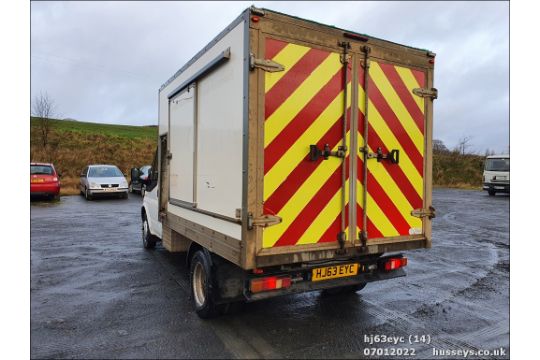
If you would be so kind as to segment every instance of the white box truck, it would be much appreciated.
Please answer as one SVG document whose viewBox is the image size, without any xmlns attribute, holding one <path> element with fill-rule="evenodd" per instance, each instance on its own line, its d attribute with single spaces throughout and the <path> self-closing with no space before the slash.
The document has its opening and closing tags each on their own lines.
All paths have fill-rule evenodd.
<svg viewBox="0 0 540 360">
<path fill-rule="evenodd" d="M 433 85 L 434 53 L 264 9 L 252 8 L 246 10 L 167 81 L 159 89 L 159 144 L 141 209 L 144 247 L 151 248 L 160 240 L 167 251 L 186 253 L 194 307 L 201 317 L 215 316 L 233 303 L 313 290 L 340 291 L 357 291 L 370 282 L 403 276 L 407 260 L 400 251 L 431 247 L 431 220 L 435 215 L 432 205 L 432 157 L 433 101 L 438 95 Z"/>
<path fill-rule="evenodd" d="M 496 192 L 503 193 L 510 193 L 510 155 L 492 155 L 486 157 L 485 162 L 483 176 L 483 190 L 487 191 L 490 196 L 495 196 Z"/>
</svg>

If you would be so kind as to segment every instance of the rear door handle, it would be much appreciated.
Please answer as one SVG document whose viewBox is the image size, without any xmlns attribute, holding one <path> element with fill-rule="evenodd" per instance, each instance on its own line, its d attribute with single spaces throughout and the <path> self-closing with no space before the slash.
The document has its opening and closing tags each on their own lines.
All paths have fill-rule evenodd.
<svg viewBox="0 0 540 360">
<path fill-rule="evenodd" d="M 334 156 L 340 158 L 344 158 L 347 150 L 346 146 L 339 146 L 337 151 L 331 151 L 329 144 L 325 144 L 323 149 L 319 149 L 316 145 L 310 145 L 309 160 L 312 161 L 317 161 L 321 156 L 324 160 L 328 160 L 329 156 Z"/>
<path fill-rule="evenodd" d="M 394 149 L 389 152 L 389 153 L 385 154 L 382 152 L 382 148 L 378 146 L 377 151 L 378 152 L 372 153 L 367 153 L 367 159 L 376 158 L 377 162 L 381 162 L 383 160 L 388 160 L 392 163 L 395 164 L 399 164 L 399 153 L 400 153 L 399 149 Z M 360 148 L 360 152 L 361 151 L 365 150 L 362 148 Z"/>
</svg>

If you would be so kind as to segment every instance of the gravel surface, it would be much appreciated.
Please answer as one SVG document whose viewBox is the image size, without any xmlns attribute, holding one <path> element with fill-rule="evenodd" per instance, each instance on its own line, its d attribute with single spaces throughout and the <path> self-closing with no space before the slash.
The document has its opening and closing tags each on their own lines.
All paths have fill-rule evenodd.
<svg viewBox="0 0 540 360">
<path fill-rule="evenodd" d="M 131 194 L 128 200 L 115 199 L 86 202 L 81 196 L 62 197 L 57 203 L 32 202 L 31 210 L 31 358 L 379 358 L 396 351 L 414 351 L 415 355 L 406 358 L 446 358 L 434 355 L 434 350 L 475 351 L 505 348 L 505 356 L 469 356 L 469 358 L 509 358 L 509 196 L 489 197 L 486 192 L 448 189 L 435 189 L 434 206 L 438 211 L 433 224 L 433 249 L 406 252 L 409 259 L 406 277 L 371 284 L 356 294 L 325 296 L 317 292 L 271 299 L 248 304 L 238 313 L 211 320 L 200 320 L 190 307 L 189 287 L 183 254 L 170 254 L 160 245 L 153 251 L 143 250 L 140 232 L 140 196 Z M 405 343 L 369 345 L 369 335 L 394 336 Z M 368 351 L 380 351 L 373 356 L 366 355 Z"/>
</svg>

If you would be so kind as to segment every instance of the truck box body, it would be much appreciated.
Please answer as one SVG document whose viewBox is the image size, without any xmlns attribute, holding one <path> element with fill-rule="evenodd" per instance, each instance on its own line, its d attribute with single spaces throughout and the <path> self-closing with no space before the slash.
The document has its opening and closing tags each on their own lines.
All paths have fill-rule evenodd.
<svg viewBox="0 0 540 360">
<path fill-rule="evenodd" d="M 431 246 L 431 218 L 434 214 L 431 204 L 432 122 L 434 53 L 421 50 L 266 10 L 252 8 L 247 10 L 163 85 L 159 92 L 160 174 L 159 206 L 164 246 L 171 251 L 185 251 L 193 241 L 244 270 L 373 255 Z"/>
</svg>

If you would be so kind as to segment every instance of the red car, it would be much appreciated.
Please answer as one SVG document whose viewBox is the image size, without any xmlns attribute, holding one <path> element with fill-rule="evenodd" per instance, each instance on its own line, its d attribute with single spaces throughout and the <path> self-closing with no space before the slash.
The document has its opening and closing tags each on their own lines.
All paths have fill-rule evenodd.
<svg viewBox="0 0 540 360">
<path fill-rule="evenodd" d="M 52 164 L 48 163 L 30 163 L 30 196 L 45 196 L 50 198 L 59 199 L 60 187 L 59 175 Z"/>
</svg>

